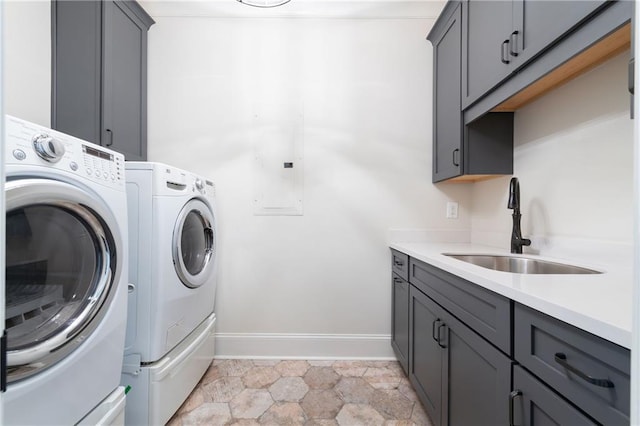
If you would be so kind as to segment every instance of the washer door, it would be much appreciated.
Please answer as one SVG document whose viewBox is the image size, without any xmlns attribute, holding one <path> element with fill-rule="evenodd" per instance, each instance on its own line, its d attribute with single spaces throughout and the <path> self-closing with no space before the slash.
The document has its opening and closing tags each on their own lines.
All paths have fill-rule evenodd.
<svg viewBox="0 0 640 426">
<path fill-rule="evenodd" d="M 121 268 L 116 260 L 121 250 L 121 237 L 110 210 L 89 193 L 75 186 L 63 182 L 44 179 L 21 179 L 7 182 L 5 187 L 6 203 L 6 300 L 5 323 L 7 334 L 8 382 L 28 377 L 58 362 L 79 346 L 95 329 L 106 312 L 117 288 Z"/>
<path fill-rule="evenodd" d="M 184 285 L 190 288 L 198 288 L 209 279 L 213 271 L 215 256 L 214 218 L 211 209 L 202 201 L 198 199 L 191 199 L 183 208 L 179 214 L 173 236 L 173 260 L 176 272 Z"/>
</svg>

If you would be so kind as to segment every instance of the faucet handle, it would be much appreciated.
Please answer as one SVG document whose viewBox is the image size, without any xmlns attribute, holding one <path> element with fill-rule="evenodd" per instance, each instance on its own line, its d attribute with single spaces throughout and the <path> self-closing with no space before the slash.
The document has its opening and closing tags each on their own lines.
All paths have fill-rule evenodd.
<svg viewBox="0 0 640 426">
<path fill-rule="evenodd" d="M 519 182 L 517 177 L 512 177 L 510 181 L 509 190 L 508 209 L 519 209 L 520 205 L 520 197 Z"/>
</svg>

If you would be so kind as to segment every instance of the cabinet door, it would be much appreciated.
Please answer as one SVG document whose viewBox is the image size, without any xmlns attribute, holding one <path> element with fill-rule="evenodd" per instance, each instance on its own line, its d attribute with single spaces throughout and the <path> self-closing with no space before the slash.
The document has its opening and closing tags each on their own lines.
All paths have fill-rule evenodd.
<svg viewBox="0 0 640 426">
<path fill-rule="evenodd" d="M 512 31 L 512 1 L 467 0 L 462 3 L 464 9 L 462 15 L 463 26 L 462 63 L 462 105 L 464 109 L 490 90 L 508 76 L 511 71 L 509 53 L 509 38 Z"/>
<path fill-rule="evenodd" d="M 457 425 L 491 426 L 508 424 L 508 412 L 506 403 L 510 390 L 512 361 L 506 356 L 450 314 L 445 313 L 446 332 L 442 336 L 441 344 L 446 346 L 444 368 L 444 391 L 447 410 L 443 412 L 444 424 Z"/>
<path fill-rule="evenodd" d="M 556 40 L 564 35 L 607 3 L 605 0 L 592 0 L 586 1 L 564 0 L 549 1 L 531 0 L 513 0 L 513 20 L 514 24 L 509 46 L 511 59 L 515 68 L 522 65 L 549 46 Z"/>
<path fill-rule="evenodd" d="M 434 119 L 433 142 L 433 182 L 439 181 L 460 175 L 462 171 L 461 163 L 462 159 L 462 115 L 460 102 L 461 86 L 461 9 L 459 7 L 450 19 L 440 37 L 433 41 L 434 51 Z"/>
<path fill-rule="evenodd" d="M 526 426 L 567 425 L 593 425 L 597 424 L 588 417 L 531 375 L 519 366 L 514 366 L 513 376 L 514 388 L 510 401 L 511 406 L 509 410 L 512 415 L 509 424 L 514 424 Z"/>
<path fill-rule="evenodd" d="M 401 278 L 393 274 L 392 281 L 392 346 L 400 364 L 405 372 L 408 373 L 409 332 L 409 284 Z"/>
<path fill-rule="evenodd" d="M 445 425 L 446 421 L 442 418 L 443 396 L 442 382 L 443 378 L 442 369 L 444 358 L 444 350 L 439 344 L 436 337 L 437 333 L 445 327 L 442 321 L 443 310 L 434 302 L 414 287 L 410 285 L 410 311 L 409 322 L 410 326 L 409 349 L 409 378 L 424 407 L 435 426 Z"/>
<path fill-rule="evenodd" d="M 52 128 L 93 143 L 100 144 L 101 126 L 101 20 L 102 16 L 101 3 L 96 1 L 52 1 L 52 57 L 53 61 L 52 84 Z"/>
<path fill-rule="evenodd" d="M 125 2 L 104 1 L 104 5 L 103 74 L 104 72 L 103 105 L 102 144 L 124 154 L 127 160 L 146 160 L 146 58 L 147 28 L 129 8 Z"/>
</svg>

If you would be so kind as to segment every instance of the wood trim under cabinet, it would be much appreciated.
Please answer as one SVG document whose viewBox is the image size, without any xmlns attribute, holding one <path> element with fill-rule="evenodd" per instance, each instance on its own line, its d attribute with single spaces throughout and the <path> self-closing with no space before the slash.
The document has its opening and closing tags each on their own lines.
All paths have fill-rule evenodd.
<svg viewBox="0 0 640 426">
<path fill-rule="evenodd" d="M 489 174 L 483 175 L 480 174 L 476 175 L 463 175 L 448 179 L 437 183 L 470 183 L 484 181 L 505 176 L 504 174 L 496 175 L 487 175 Z"/>
<path fill-rule="evenodd" d="M 544 95 L 548 92 L 583 74 L 620 53 L 630 48 L 631 36 L 631 24 L 628 23 L 563 64 L 554 70 L 495 107 L 491 112 L 513 112 Z"/>
</svg>

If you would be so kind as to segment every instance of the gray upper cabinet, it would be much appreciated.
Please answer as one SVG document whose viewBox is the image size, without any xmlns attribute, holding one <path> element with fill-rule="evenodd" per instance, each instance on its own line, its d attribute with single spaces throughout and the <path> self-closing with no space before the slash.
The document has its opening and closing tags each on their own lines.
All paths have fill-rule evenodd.
<svg viewBox="0 0 640 426">
<path fill-rule="evenodd" d="M 461 66 L 460 50 L 461 46 L 461 8 L 458 6 L 437 37 L 433 39 L 434 65 L 434 123 L 433 136 L 434 140 L 433 153 L 433 180 L 438 181 L 460 175 L 462 170 L 461 166 L 462 158 L 462 119 L 460 90 Z"/>
<path fill-rule="evenodd" d="M 465 0 L 463 4 L 463 34 L 462 57 L 463 76 L 462 85 L 462 103 L 464 109 L 507 77 L 511 71 L 508 40 L 512 30 L 512 2 L 504 1 Z"/>
<path fill-rule="evenodd" d="M 568 1 L 562 0 L 547 1 L 533 0 L 513 0 L 513 28 L 508 41 L 509 45 L 509 55 L 514 69 L 525 64 L 548 46 L 577 26 L 594 13 L 611 2 L 600 0 L 577 1 L 573 0 Z"/>
<path fill-rule="evenodd" d="M 602 0 L 572 1 L 524 0 L 502 1 L 467 0 L 463 1 L 463 44 L 462 48 L 463 74 L 463 108 L 467 107 L 508 77 L 514 72 L 605 5 L 608 3 Z"/>
<path fill-rule="evenodd" d="M 146 160 L 146 117 L 147 31 L 154 21 L 135 1 L 52 1 L 53 68 L 52 127 L 56 129 L 115 150 L 124 154 L 127 160 Z"/>
<path fill-rule="evenodd" d="M 100 31 L 102 18 L 102 3 L 95 1 L 52 1 L 52 10 L 53 71 L 52 80 L 52 127 L 82 139 L 100 144 L 101 136 L 101 102 L 102 92 L 101 81 L 102 69 L 102 35 Z"/>
<path fill-rule="evenodd" d="M 461 182 L 482 180 L 496 176 L 513 173 L 513 112 L 550 90 L 588 70 L 594 65 L 627 48 L 630 37 L 628 31 L 634 3 L 629 1 L 582 0 L 449 0 L 427 37 L 432 42 L 434 59 L 433 155 L 432 182 L 448 180 Z M 633 77 L 630 72 L 630 91 L 633 91 Z"/>
<path fill-rule="evenodd" d="M 433 44 L 434 65 L 433 152 L 432 180 L 437 182 L 453 178 L 464 179 L 464 175 L 470 176 L 504 174 L 512 174 L 513 160 L 513 115 L 509 113 L 492 113 L 468 126 L 464 126 L 462 121 L 461 94 L 461 70 L 462 26 L 463 20 L 462 7 L 456 3 L 449 3 L 443 14 L 448 18 L 437 23 L 428 38 Z"/>
</svg>

